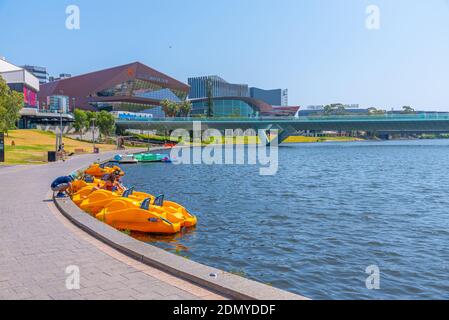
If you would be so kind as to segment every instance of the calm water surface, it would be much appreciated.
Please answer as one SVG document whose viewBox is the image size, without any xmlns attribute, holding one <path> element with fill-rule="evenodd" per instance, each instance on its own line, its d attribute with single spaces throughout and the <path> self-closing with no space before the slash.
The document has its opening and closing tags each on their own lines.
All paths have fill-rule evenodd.
<svg viewBox="0 0 449 320">
<path fill-rule="evenodd" d="M 258 166 L 225 166 L 149 164 L 123 166 L 126 172 L 125 183 L 145 192 L 161 194 L 185 206 L 200 219 L 196 229 L 174 237 L 152 237 L 141 235 L 138 238 L 202 263 L 232 272 L 315 299 L 380 299 L 449 298 L 449 140 L 368 142 L 282 145 L 279 149 L 279 170 L 276 176 L 259 176 Z M 380 290 L 367 290 L 365 269 L 371 265 L 379 266 L 381 273 Z"/>
</svg>

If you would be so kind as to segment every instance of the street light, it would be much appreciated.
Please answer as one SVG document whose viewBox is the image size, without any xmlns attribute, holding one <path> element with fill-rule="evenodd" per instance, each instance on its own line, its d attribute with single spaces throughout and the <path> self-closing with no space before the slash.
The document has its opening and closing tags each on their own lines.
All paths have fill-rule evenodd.
<svg viewBox="0 0 449 320">
<path fill-rule="evenodd" d="M 92 140 L 94 152 L 95 152 L 95 120 L 97 119 L 93 118 L 91 119 L 92 123 Z"/>
<path fill-rule="evenodd" d="M 59 111 L 60 109 L 60 139 L 58 148 L 59 150 L 59 146 L 61 146 L 63 142 L 63 112 L 64 112 L 63 108 L 62 101 L 60 101 L 61 103 Z"/>
</svg>

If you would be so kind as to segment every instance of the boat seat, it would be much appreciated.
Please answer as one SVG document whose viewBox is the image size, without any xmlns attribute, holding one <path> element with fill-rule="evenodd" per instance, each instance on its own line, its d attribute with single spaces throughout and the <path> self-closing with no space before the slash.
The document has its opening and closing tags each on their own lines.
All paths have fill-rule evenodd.
<svg viewBox="0 0 449 320">
<path fill-rule="evenodd" d="M 140 208 L 144 210 L 149 210 L 151 199 L 152 198 L 146 198 L 146 199 L 142 201 Z"/>
<path fill-rule="evenodd" d="M 153 203 L 154 205 L 162 207 L 164 202 L 164 195 L 162 194 L 160 195 L 159 195 L 155 198 Z"/>
<path fill-rule="evenodd" d="M 92 176 L 88 175 L 87 175 L 85 176 L 84 176 L 83 180 L 85 181 L 83 182 L 90 183 L 94 183 L 94 178 Z"/>
<path fill-rule="evenodd" d="M 123 192 L 122 196 L 123 198 L 127 198 L 131 195 L 132 195 L 134 191 L 134 187 L 130 188 Z"/>
</svg>

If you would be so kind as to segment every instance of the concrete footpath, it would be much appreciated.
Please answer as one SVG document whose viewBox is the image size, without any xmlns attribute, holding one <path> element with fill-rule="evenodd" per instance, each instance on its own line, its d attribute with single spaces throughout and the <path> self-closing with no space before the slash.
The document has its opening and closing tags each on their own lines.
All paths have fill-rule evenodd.
<svg viewBox="0 0 449 320">
<path fill-rule="evenodd" d="M 57 211 L 48 192 L 50 183 L 58 176 L 67 174 L 100 158 L 105 160 L 117 152 L 111 152 L 98 155 L 88 155 L 76 157 L 64 163 L 60 162 L 47 165 L 1 167 L 0 172 L 0 300 L 9 299 L 224 299 L 224 297 L 141 263 L 122 254 L 77 228 Z M 73 274 L 69 266 L 77 266 L 80 271 L 80 290 L 67 290 L 66 282 Z"/>
</svg>

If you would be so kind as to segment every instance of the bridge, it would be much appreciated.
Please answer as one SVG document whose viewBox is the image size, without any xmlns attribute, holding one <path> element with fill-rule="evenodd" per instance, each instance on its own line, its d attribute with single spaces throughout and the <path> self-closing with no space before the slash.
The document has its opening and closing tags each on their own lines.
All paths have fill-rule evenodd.
<svg viewBox="0 0 449 320">
<path fill-rule="evenodd" d="M 118 119 L 117 126 L 121 129 L 155 130 L 169 131 L 179 129 L 193 130 L 193 122 L 201 122 L 201 130 L 212 129 L 216 129 L 222 131 L 226 129 L 239 129 L 272 130 L 277 129 L 279 133 L 276 138 L 280 144 L 290 136 L 299 133 L 306 131 L 361 131 L 391 133 L 438 133 L 449 132 L 449 113 L 421 113 L 417 114 L 394 114 L 372 115 L 315 116 L 301 117 L 275 117 L 269 118 L 265 117 L 251 118 L 170 118 L 148 119 Z"/>
</svg>

